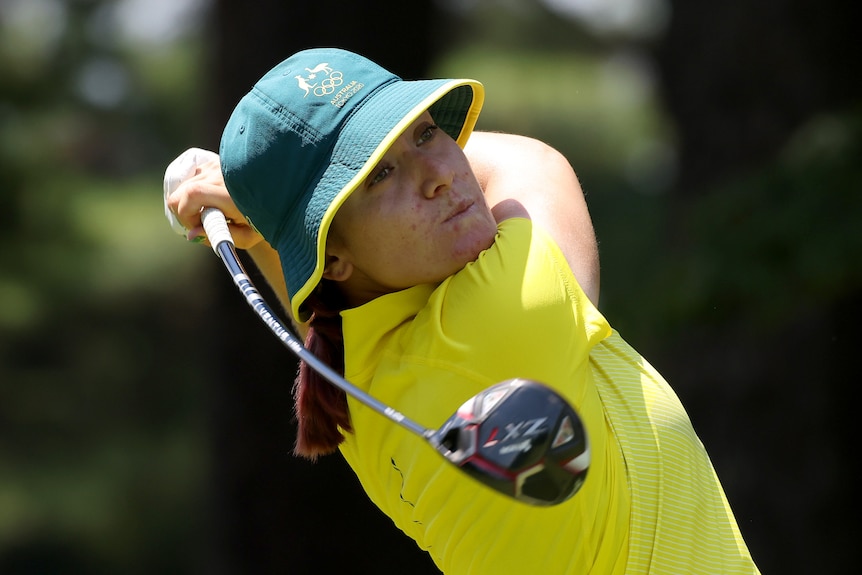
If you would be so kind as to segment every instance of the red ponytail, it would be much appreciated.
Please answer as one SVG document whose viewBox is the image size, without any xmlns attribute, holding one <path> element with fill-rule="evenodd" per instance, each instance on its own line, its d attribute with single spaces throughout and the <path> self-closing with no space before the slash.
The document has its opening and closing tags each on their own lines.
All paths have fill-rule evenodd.
<svg viewBox="0 0 862 575">
<path fill-rule="evenodd" d="M 344 439 L 343 431 L 352 432 L 346 393 L 331 384 L 302 361 L 293 390 L 295 413 L 298 425 L 297 439 L 294 451 L 296 455 L 312 459 L 334 452 Z M 312 315 L 305 345 L 313 354 L 340 374 L 344 374 L 344 345 L 340 311 L 344 308 L 343 299 L 335 286 L 323 279 L 317 291 L 306 300 Z"/>
</svg>

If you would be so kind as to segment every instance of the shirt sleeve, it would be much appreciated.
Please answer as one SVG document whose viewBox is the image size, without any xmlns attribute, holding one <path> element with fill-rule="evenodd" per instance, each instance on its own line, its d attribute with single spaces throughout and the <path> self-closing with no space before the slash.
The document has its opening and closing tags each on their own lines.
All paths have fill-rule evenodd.
<svg viewBox="0 0 862 575">
<path fill-rule="evenodd" d="M 611 333 L 610 326 L 581 289 L 560 250 L 549 235 L 525 219 L 515 218 L 502 222 L 495 245 L 482 253 L 479 259 L 445 282 L 433 299 L 430 311 L 435 317 L 436 341 L 442 345 L 439 349 L 427 351 L 432 356 L 450 354 L 453 341 L 470 350 L 469 362 L 489 377 L 489 383 L 519 377 L 534 379 L 563 389 L 567 382 L 579 381 L 577 374 L 586 370 L 591 348 Z M 576 402 L 580 399 L 576 389 L 565 389 Z"/>
</svg>

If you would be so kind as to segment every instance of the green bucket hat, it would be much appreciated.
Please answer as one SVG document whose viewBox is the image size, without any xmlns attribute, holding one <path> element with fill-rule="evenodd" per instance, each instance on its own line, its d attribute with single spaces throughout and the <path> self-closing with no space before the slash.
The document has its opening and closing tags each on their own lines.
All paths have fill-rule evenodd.
<svg viewBox="0 0 862 575">
<path fill-rule="evenodd" d="M 324 48 L 302 51 L 281 62 L 260 79 L 235 108 L 225 128 L 220 145 L 221 164 L 226 186 L 238 209 L 279 253 L 293 316 L 304 322 L 310 316 L 303 303 L 322 278 L 327 232 L 335 213 L 352 191 L 356 189 L 396 139 L 427 109 L 438 126 L 464 147 L 477 120 L 485 96 L 480 82 L 465 79 L 405 81 L 362 56 L 339 49 Z"/>
</svg>

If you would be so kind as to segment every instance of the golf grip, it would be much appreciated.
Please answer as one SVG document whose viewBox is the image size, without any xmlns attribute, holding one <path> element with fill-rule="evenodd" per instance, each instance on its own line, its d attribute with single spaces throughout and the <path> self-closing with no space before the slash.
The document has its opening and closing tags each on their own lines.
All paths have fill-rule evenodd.
<svg viewBox="0 0 862 575">
<path fill-rule="evenodd" d="M 219 256 L 218 246 L 224 242 L 228 242 L 231 246 L 234 244 L 226 219 L 221 211 L 215 208 L 205 208 L 202 212 L 202 223 L 208 238 L 215 253 Z"/>
<path fill-rule="evenodd" d="M 276 337 L 294 354 L 331 383 L 365 405 L 427 440 L 433 436 L 433 432 L 413 421 L 394 409 L 374 398 L 346 380 L 302 345 L 293 333 L 284 326 L 259 293 L 245 271 L 236 253 L 235 246 L 226 220 L 222 212 L 215 208 L 205 208 L 202 213 L 202 222 L 209 241 L 233 279 L 234 283 L 244 296 L 248 304 Z"/>
</svg>

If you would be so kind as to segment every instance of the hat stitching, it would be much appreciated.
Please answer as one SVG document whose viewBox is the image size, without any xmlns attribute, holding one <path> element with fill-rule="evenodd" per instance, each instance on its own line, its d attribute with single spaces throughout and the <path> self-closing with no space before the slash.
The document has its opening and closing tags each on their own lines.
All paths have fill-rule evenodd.
<svg viewBox="0 0 862 575">
<path fill-rule="evenodd" d="M 313 128 L 306 122 L 294 114 L 291 110 L 270 97 L 258 87 L 254 87 L 250 95 L 258 99 L 261 105 L 279 122 L 282 127 L 299 135 L 302 141 L 302 146 L 319 144 L 324 138 L 323 133 Z"/>
</svg>

